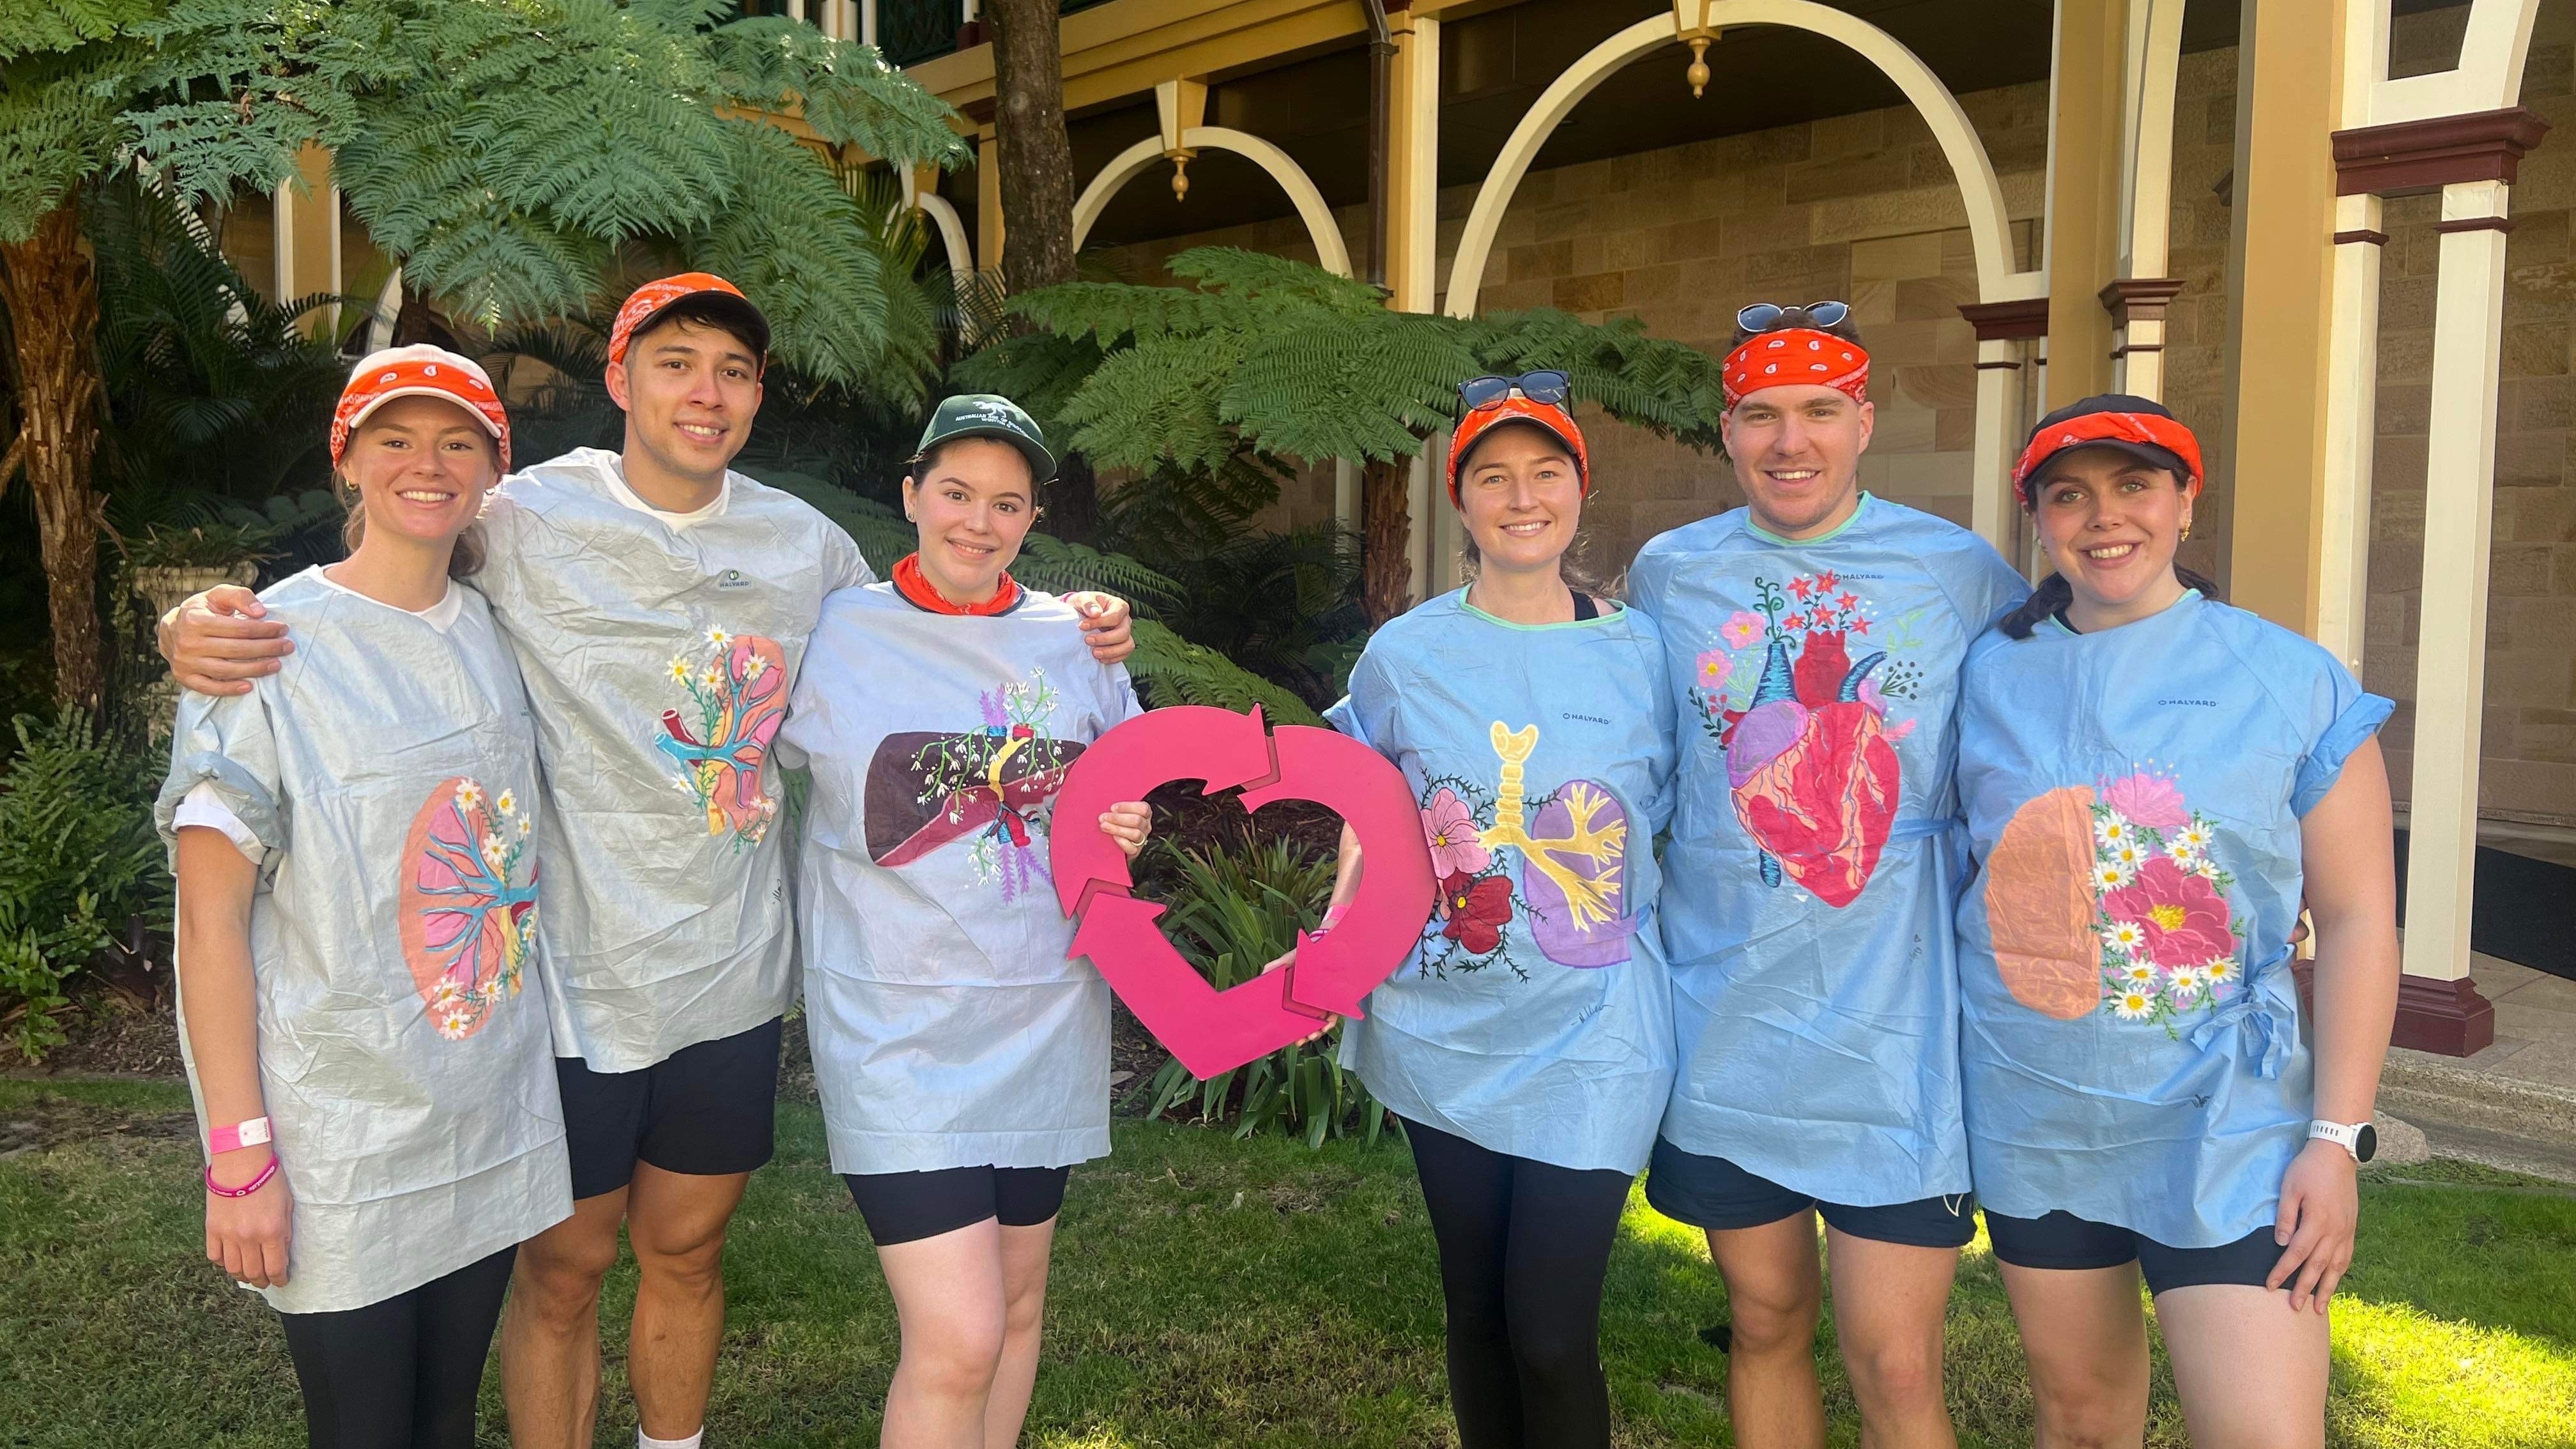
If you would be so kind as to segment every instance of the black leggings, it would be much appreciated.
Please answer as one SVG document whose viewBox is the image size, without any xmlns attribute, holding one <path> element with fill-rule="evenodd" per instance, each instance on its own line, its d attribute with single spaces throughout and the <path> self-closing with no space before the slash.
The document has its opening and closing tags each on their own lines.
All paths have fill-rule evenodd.
<svg viewBox="0 0 2576 1449">
<path fill-rule="evenodd" d="M 1403 1124 L 1412 1147 L 1439 1253 L 1447 1320 L 1447 1361 L 1462 1449 L 1600 1449 L 1610 1443 L 1608 1395 L 1597 1343 L 1606 1267 L 1633 1177 L 1613 1170 L 1574 1170 L 1498 1153 L 1408 1119 Z"/>
<path fill-rule="evenodd" d="M 473 1449 L 480 1384 L 517 1250 L 511 1247 L 392 1298 L 351 1310 L 280 1315 L 305 1402 L 310 1449 Z"/>
</svg>

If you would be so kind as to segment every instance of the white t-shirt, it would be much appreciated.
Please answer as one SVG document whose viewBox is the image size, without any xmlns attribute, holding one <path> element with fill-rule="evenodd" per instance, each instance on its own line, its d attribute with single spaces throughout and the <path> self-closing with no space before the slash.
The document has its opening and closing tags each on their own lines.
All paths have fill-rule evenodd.
<svg viewBox="0 0 2576 1449">
<path fill-rule="evenodd" d="M 227 837 L 254 866 L 264 863 L 268 850 L 249 826 L 225 804 L 212 781 L 200 781 L 189 790 L 174 813 L 173 830 L 195 826 L 216 829 Z M 464 605 L 463 594 L 452 582 L 438 602 L 423 610 L 405 610 L 342 585 L 317 569 L 311 577 L 328 589 L 421 619 L 442 635 L 450 633 Z"/>
</svg>

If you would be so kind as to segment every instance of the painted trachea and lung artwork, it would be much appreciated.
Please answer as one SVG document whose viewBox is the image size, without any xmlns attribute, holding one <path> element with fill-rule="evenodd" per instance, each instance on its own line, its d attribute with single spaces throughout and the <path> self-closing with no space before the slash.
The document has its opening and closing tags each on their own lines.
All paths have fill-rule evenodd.
<svg viewBox="0 0 2576 1449">
<path fill-rule="evenodd" d="M 1873 638 L 1867 602 L 1830 571 L 1792 576 L 1785 585 L 1757 576 L 1758 611 L 1738 611 L 1720 629 L 1721 645 L 1701 654 L 1692 705 L 1724 753 L 1737 819 L 1760 848 L 1759 869 L 1768 886 L 1793 881 L 1832 907 L 1846 907 L 1861 894 L 1879 862 L 1901 799 L 1901 766 L 1895 744 L 1913 730 L 1914 720 L 1889 723 L 1889 692 L 1904 689 L 1904 666 Z"/>
<path fill-rule="evenodd" d="M 1570 968 L 1595 969 L 1629 961 L 1640 918 L 1627 911 L 1623 871 L 1630 826 L 1627 810 L 1607 785 L 1588 779 L 1572 779 L 1534 802 L 1527 797 L 1526 764 L 1541 737 L 1536 723 L 1514 730 L 1498 720 L 1489 727 L 1499 765 L 1498 790 L 1490 795 L 1476 782 L 1454 778 L 1429 781 L 1420 809 L 1439 887 L 1434 919 L 1443 946 L 1426 949 L 1423 965 L 1432 974 L 1477 971 L 1499 962 L 1526 979 L 1527 971 L 1507 948 L 1505 930 L 1517 913 L 1527 918 L 1531 940 L 1545 959 Z M 1508 848 L 1518 862 L 1517 880 L 1502 852 Z"/>
<path fill-rule="evenodd" d="M 1006 903 L 1048 878 L 1044 857 L 1053 800 L 1083 745 L 1048 733 L 1060 699 L 1042 670 L 1032 669 L 1024 681 L 1005 683 L 979 694 L 982 725 L 955 733 L 916 731 L 891 733 L 878 743 L 867 772 L 864 820 L 870 860 L 888 869 L 906 865 L 948 844 L 966 839 L 979 883 L 998 882 Z"/>
<path fill-rule="evenodd" d="M 400 934 L 405 958 L 440 1037 L 459 1041 L 480 1030 L 496 1006 L 518 994 L 536 936 L 538 867 L 532 853 L 533 809 L 510 787 L 489 794 L 477 779 L 457 775 L 435 785 L 411 824 L 402 859 L 407 863 L 400 887 Z"/>
<path fill-rule="evenodd" d="M 777 799 L 763 785 L 763 765 L 785 714 L 787 672 L 779 644 L 762 636 L 731 634 L 719 625 L 705 632 L 706 652 L 698 661 L 675 655 L 666 668 L 687 693 L 687 707 L 664 710 L 656 746 L 679 767 L 682 788 L 693 793 L 705 813 L 708 836 L 731 836 L 737 850 L 760 843 L 777 815 Z"/>
</svg>

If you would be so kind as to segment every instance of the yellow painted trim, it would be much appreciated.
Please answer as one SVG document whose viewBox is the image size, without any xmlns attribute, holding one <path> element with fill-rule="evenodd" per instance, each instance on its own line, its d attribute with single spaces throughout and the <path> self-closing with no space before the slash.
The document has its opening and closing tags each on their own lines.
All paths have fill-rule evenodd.
<svg viewBox="0 0 2576 1449">
<path fill-rule="evenodd" d="M 993 272 L 1000 270 L 1006 234 L 1000 191 L 997 136 L 988 132 L 978 137 L 976 173 L 978 216 L 977 260 L 981 270 Z"/>
<path fill-rule="evenodd" d="M 2098 0 L 2094 3 L 2058 6 L 2051 83 L 2044 266 L 2049 278 L 2049 367 L 2043 408 L 2050 409 L 2110 390 L 2112 327 L 2098 294 L 2116 273 L 2124 130 L 2123 99 L 2128 31 L 2128 0 Z"/>
<path fill-rule="evenodd" d="M 2330 148 L 2321 142 L 2342 114 L 2343 32 L 2348 0 L 2316 0 L 2307 6 L 2249 6 L 2240 37 L 2236 186 L 2230 271 L 2230 370 L 2233 502 L 2228 583 L 2232 601 L 2311 638 L 2318 632 L 2331 361 L 2322 342 L 2331 332 L 2336 178 Z M 2051 336 L 2052 361 L 2064 359 L 2060 341 Z"/>
<path fill-rule="evenodd" d="M 1183 0 L 1116 0 L 1064 18 L 1060 27 L 1068 113 L 1143 92 L 1176 75 L 1218 79 L 1268 67 L 1366 34 L 1366 16 L 1360 0 L 1234 0 L 1214 5 Z M 953 106 L 963 107 L 995 97 L 990 44 L 927 60 L 907 69 L 912 78 Z"/>
</svg>

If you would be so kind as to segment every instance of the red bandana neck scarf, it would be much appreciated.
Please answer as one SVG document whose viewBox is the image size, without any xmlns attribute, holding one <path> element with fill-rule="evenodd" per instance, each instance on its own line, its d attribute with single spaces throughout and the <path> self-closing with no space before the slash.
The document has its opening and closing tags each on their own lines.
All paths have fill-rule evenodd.
<svg viewBox="0 0 2576 1449">
<path fill-rule="evenodd" d="M 1723 401 L 1730 410 L 1745 397 L 1764 388 L 1794 385 L 1820 385 L 1841 391 L 1857 402 L 1865 402 L 1870 356 L 1859 344 L 1816 329 L 1792 328 L 1755 334 L 1728 354 L 1723 365 Z"/>
<path fill-rule="evenodd" d="M 2105 412 L 2078 416 L 2048 427 L 2033 436 L 2014 468 L 2012 478 L 2016 493 L 2026 507 L 2029 503 L 2032 474 L 2058 452 L 2089 443 L 2120 442 L 2151 445 L 2170 451 L 2183 462 L 2193 480 L 2203 477 L 2203 460 L 2195 435 L 2179 421 L 2147 413 Z"/>
<path fill-rule="evenodd" d="M 924 573 L 917 553 L 898 560 L 892 571 L 892 580 L 898 592 L 909 602 L 926 611 L 945 615 L 987 617 L 1007 613 L 1021 601 L 1021 588 L 1007 571 L 1002 574 L 994 595 L 982 603 L 963 605 L 952 602 L 937 592 Z"/>
</svg>

